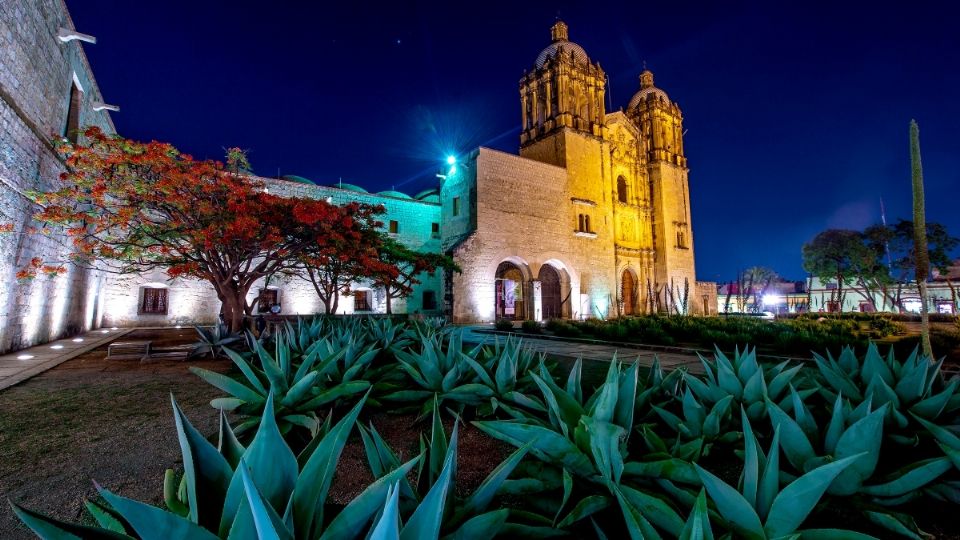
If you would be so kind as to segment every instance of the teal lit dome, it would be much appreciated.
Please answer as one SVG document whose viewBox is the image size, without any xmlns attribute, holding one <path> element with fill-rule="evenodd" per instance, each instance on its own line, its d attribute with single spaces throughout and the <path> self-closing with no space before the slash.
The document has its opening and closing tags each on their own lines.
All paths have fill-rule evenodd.
<svg viewBox="0 0 960 540">
<path fill-rule="evenodd" d="M 431 196 L 438 196 L 439 194 L 437 188 L 433 188 L 424 190 L 416 194 L 413 198 L 419 200 L 423 200 Z"/>
<path fill-rule="evenodd" d="M 351 184 L 339 182 L 339 183 L 333 185 L 330 187 L 351 191 L 362 193 L 370 193 L 365 189 L 361 187 Z"/>
<path fill-rule="evenodd" d="M 408 195 L 398 191 L 389 190 L 387 191 L 383 191 L 378 193 L 378 195 L 388 196 L 391 197 L 403 199 L 413 199 Z"/>
<path fill-rule="evenodd" d="M 279 179 L 293 182 L 305 184 L 316 185 L 313 181 L 304 177 L 296 175 L 284 175 Z"/>
</svg>

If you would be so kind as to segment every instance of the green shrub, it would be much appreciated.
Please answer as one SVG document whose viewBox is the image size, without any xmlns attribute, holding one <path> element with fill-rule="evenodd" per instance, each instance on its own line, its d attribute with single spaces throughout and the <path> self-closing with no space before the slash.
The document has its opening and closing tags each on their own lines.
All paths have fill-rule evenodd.
<svg viewBox="0 0 960 540">
<path fill-rule="evenodd" d="M 523 332 L 533 334 L 540 334 L 542 329 L 540 323 L 536 321 L 532 320 L 525 320 L 522 324 L 522 328 Z"/>
<path fill-rule="evenodd" d="M 512 331 L 514 328 L 512 320 L 506 319 L 499 319 L 495 321 L 494 326 L 496 330 L 501 331 Z"/>
</svg>

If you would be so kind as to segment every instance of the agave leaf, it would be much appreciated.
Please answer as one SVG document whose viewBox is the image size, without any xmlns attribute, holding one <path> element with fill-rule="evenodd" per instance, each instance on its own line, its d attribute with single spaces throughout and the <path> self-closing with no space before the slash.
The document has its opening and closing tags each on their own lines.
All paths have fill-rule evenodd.
<svg viewBox="0 0 960 540">
<path fill-rule="evenodd" d="M 679 540 L 713 540 L 713 535 L 708 513 L 705 490 L 701 489 L 690 515 L 683 528 L 679 536 Z"/>
<path fill-rule="evenodd" d="M 260 405 L 264 399 L 266 393 L 261 394 L 240 382 L 226 375 L 201 368 L 191 366 L 188 369 L 211 385 L 227 393 L 248 403 Z"/>
<path fill-rule="evenodd" d="M 340 383 L 333 387 L 323 390 L 309 400 L 299 405 L 298 408 L 302 410 L 314 410 L 319 408 L 326 404 L 340 399 L 346 396 L 362 393 L 370 388 L 370 382 L 363 380 Z"/>
<path fill-rule="evenodd" d="M 726 392 L 735 396 L 738 400 L 742 398 L 743 392 L 743 387 L 741 382 L 737 377 L 730 363 L 723 354 L 716 355 L 717 365 L 717 373 L 718 385 Z"/>
<path fill-rule="evenodd" d="M 399 524 L 400 520 L 399 513 L 399 486 L 394 486 L 388 488 L 387 499 L 383 512 L 375 524 L 369 536 L 369 540 L 397 540 L 399 537 Z"/>
<path fill-rule="evenodd" d="M 748 540 L 766 540 L 766 535 L 756 512 L 747 499 L 732 487 L 698 465 L 694 464 L 708 493 L 715 503 L 721 516 L 729 522 L 734 531 Z"/>
<path fill-rule="evenodd" d="M 546 410 L 545 406 L 540 402 L 518 391 L 505 392 L 502 397 L 503 399 L 539 412 L 545 412 Z"/>
<path fill-rule="evenodd" d="M 458 428 L 459 424 L 455 423 L 441 473 L 403 528 L 400 535 L 401 540 L 410 540 L 438 538 L 446 504 L 451 487 L 456 463 Z"/>
<path fill-rule="evenodd" d="M 484 385 L 476 383 L 466 383 L 448 390 L 443 394 L 443 398 L 467 404 L 477 404 L 493 396 L 494 393 L 492 389 Z"/>
<path fill-rule="evenodd" d="M 573 508 L 556 526 L 559 528 L 566 528 L 580 520 L 585 518 L 610 506 L 611 502 L 609 497 L 601 495 L 592 495 L 583 498 Z"/>
<path fill-rule="evenodd" d="M 84 505 L 87 510 L 94 518 L 100 526 L 111 531 L 127 536 L 127 531 L 120 515 L 115 515 L 115 511 L 105 507 L 95 502 L 89 501 L 84 501 Z"/>
<path fill-rule="evenodd" d="M 171 394 L 171 401 L 183 462 L 190 520 L 212 530 L 220 520 L 220 514 L 234 472 L 227 461 L 188 420 Z"/>
<path fill-rule="evenodd" d="M 957 388 L 960 383 L 960 378 L 954 378 L 945 388 L 938 393 L 924 399 L 911 406 L 910 411 L 924 418 L 931 419 L 938 417 L 944 410 L 955 394 Z"/>
<path fill-rule="evenodd" d="M 620 486 L 615 485 L 611 485 L 610 488 L 616 497 L 621 508 L 622 514 L 625 520 L 631 540 L 662 540 L 659 534 L 654 528 L 643 514 L 641 510 L 633 505 L 623 494 Z"/>
<path fill-rule="evenodd" d="M 482 383 L 488 387 L 495 388 L 496 385 L 487 372 L 485 368 L 472 358 L 465 355 L 464 360 L 468 366 L 472 368 Z"/>
<path fill-rule="evenodd" d="M 614 353 L 614 358 L 611 360 L 605 381 L 594 395 L 593 399 L 592 406 L 588 408 L 587 414 L 592 417 L 604 422 L 612 422 L 617 405 L 619 389 L 618 381 L 619 377 L 619 362 Z"/>
<path fill-rule="evenodd" d="M 864 399 L 857 385 L 851 380 L 849 375 L 841 369 L 834 369 L 827 360 L 818 354 L 814 353 L 816 364 L 823 376 L 826 383 L 837 391 L 842 393 L 852 399 L 859 401 Z"/>
<path fill-rule="evenodd" d="M 804 432 L 809 440 L 816 440 L 819 434 L 819 430 L 811 413 L 794 387 L 790 385 L 790 391 L 794 417 L 798 424 Z"/>
<path fill-rule="evenodd" d="M 931 482 L 948 471 L 952 466 L 950 459 L 946 457 L 925 460 L 910 465 L 890 475 L 894 479 L 883 484 L 862 487 L 861 492 L 870 495 L 885 497 L 896 497 L 917 489 Z"/>
<path fill-rule="evenodd" d="M 787 389 L 795 375 L 801 370 L 803 366 L 801 363 L 797 365 L 781 371 L 775 376 L 773 378 L 767 387 L 767 395 L 774 400 L 778 399 L 783 392 Z"/>
<path fill-rule="evenodd" d="M 265 500 L 275 509 L 286 507 L 298 478 L 298 470 L 296 458 L 282 437 L 274 416 L 273 396 L 272 391 L 267 399 L 263 416 L 254 439 L 244 453 L 242 459 L 249 467 L 254 484 L 258 487 Z M 244 490 L 242 476 L 239 472 L 234 472 L 223 504 L 223 511 L 220 521 L 220 534 L 226 536 L 235 520 L 244 496 Z"/>
<path fill-rule="evenodd" d="M 217 536 L 189 520 L 141 502 L 119 496 L 100 487 L 100 494 L 123 518 L 133 529 L 142 540 L 163 540 L 174 538 L 189 540 L 215 540 Z M 124 536 L 111 536 L 115 538 Z"/>
<path fill-rule="evenodd" d="M 763 471 L 761 475 L 757 495 L 757 502 L 754 508 L 758 516 L 761 520 L 767 520 L 771 507 L 780 490 L 780 471 L 779 466 L 780 444 L 780 430 L 778 426 L 774 431 L 766 461 Z"/>
<path fill-rule="evenodd" d="M 550 429 L 511 421 L 504 421 L 472 421 L 475 426 L 489 435 L 519 448 L 529 442 L 535 441 L 529 452 L 543 461 L 561 466 L 576 474 L 587 477 L 597 473 L 589 457 L 584 454 L 568 439 Z"/>
<path fill-rule="evenodd" d="M 448 442 L 443 427 L 439 410 L 437 396 L 434 394 L 430 441 L 428 455 L 427 470 L 428 474 L 426 486 L 432 486 L 440 476 L 447 460 L 448 448 Z"/>
<path fill-rule="evenodd" d="M 323 509 L 329 487 L 334 475 L 343 447 L 366 400 L 365 395 L 323 438 L 302 468 L 293 490 L 293 511 L 295 526 L 298 536 L 315 537 L 323 524 Z"/>
<path fill-rule="evenodd" d="M 624 464 L 623 474 L 629 476 L 634 476 L 654 479 L 658 478 L 662 478 L 678 482 L 697 485 L 701 484 L 700 479 L 691 463 L 678 459 L 671 458 L 655 461 L 640 462 L 632 461 Z"/>
<path fill-rule="evenodd" d="M 424 457 L 420 455 L 374 481 L 359 495 L 348 503 L 346 507 L 325 527 L 321 536 L 321 540 L 346 540 L 358 537 L 363 531 L 366 524 L 383 506 L 386 499 L 391 493 L 391 487 L 401 481 Z"/>
<path fill-rule="evenodd" d="M 313 387 L 319 377 L 318 372 L 311 372 L 300 379 L 296 381 L 294 385 L 289 389 L 281 401 L 282 406 L 292 407 L 304 397 Z"/>
<path fill-rule="evenodd" d="M 816 456 L 810 442 L 805 433 L 795 420 L 788 415 L 774 403 L 768 400 L 767 408 L 773 428 L 779 427 L 781 434 L 781 445 L 791 464 L 798 470 L 804 470 L 804 464 Z"/>
<path fill-rule="evenodd" d="M 239 469 L 243 484 L 247 504 L 251 513 L 258 540 L 272 540 L 291 539 L 292 535 L 286 528 L 282 519 L 270 505 L 265 502 L 262 496 L 250 477 L 245 462 L 241 461 Z"/>
<path fill-rule="evenodd" d="M 893 373 L 890 368 L 880 355 L 875 344 L 872 341 L 869 346 L 860 371 L 860 376 L 863 383 L 868 385 L 878 377 L 888 386 L 895 384 L 895 378 Z M 845 349 L 845 353 L 850 349 Z M 853 354 L 851 350 L 850 354 Z"/>
<path fill-rule="evenodd" d="M 688 389 L 702 402 L 714 402 L 721 398 L 723 393 L 718 387 L 713 386 L 709 386 L 696 376 L 688 373 L 683 375 L 683 379 Z M 655 389 L 652 388 L 647 391 L 651 392 Z"/>
<path fill-rule="evenodd" d="M 870 521 L 892 532 L 902 536 L 916 540 L 925 540 L 918 534 L 919 530 L 911 517 L 907 515 L 888 512 L 868 511 L 863 512 Z"/>
<path fill-rule="evenodd" d="M 686 389 L 681 400 L 684 419 L 688 425 L 701 426 L 706 418 L 706 413 L 703 406 L 696 400 L 690 390 Z"/>
<path fill-rule="evenodd" d="M 767 396 L 767 390 L 763 371 L 758 369 L 758 370 L 752 372 L 744 387 L 743 400 L 746 403 L 760 402 Z"/>
<path fill-rule="evenodd" d="M 232 397 L 213 398 L 210 402 L 211 407 L 221 410 L 233 411 L 246 403 L 244 400 Z"/>
<path fill-rule="evenodd" d="M 484 540 L 495 537 L 503 529 L 511 511 L 507 509 L 500 509 L 475 516 L 466 522 L 453 533 L 445 538 L 451 540 Z"/>
<path fill-rule="evenodd" d="M 794 533 L 817 503 L 835 478 L 863 454 L 859 454 L 844 458 L 816 468 L 790 483 L 778 494 L 774 500 L 764 525 L 764 529 L 769 537 L 774 538 Z"/>
<path fill-rule="evenodd" d="M 227 347 L 223 348 L 224 353 L 228 356 L 241 371 L 256 391 L 263 395 L 269 393 L 260 378 L 244 357 L 240 354 Z"/>
<path fill-rule="evenodd" d="M 824 437 L 824 448 L 827 454 L 833 455 L 837 444 L 844 430 L 844 410 L 842 396 L 838 392 L 831 415 L 831 419 Z"/>
<path fill-rule="evenodd" d="M 708 437 L 717 437 L 720 433 L 722 419 L 727 416 L 732 404 L 733 396 L 728 396 L 715 403 L 710 412 L 705 418 L 703 428 L 703 434 Z"/>
<path fill-rule="evenodd" d="M 191 512 L 190 507 L 181 500 L 179 491 L 180 487 L 185 487 L 185 483 L 181 486 L 181 481 L 186 478 L 178 478 L 174 469 L 167 469 L 164 474 L 163 493 L 164 503 L 171 512 L 184 517 L 189 516 Z"/>
<path fill-rule="evenodd" d="M 626 430 L 628 439 L 633 429 L 637 386 L 638 382 L 638 374 L 639 362 L 635 361 L 630 367 L 623 371 L 620 377 L 618 392 L 618 398 L 614 414 L 613 422 Z"/>
<path fill-rule="evenodd" d="M 281 367 L 273 357 L 264 348 L 259 340 L 252 340 L 254 345 L 254 350 L 260 359 L 261 367 L 269 382 L 271 389 L 278 395 L 284 395 L 288 389 L 286 377 Z M 282 338 L 278 337 L 277 343 L 279 348 L 279 343 Z"/>
<path fill-rule="evenodd" d="M 876 537 L 866 534 L 854 531 L 841 529 L 806 529 L 799 532 L 799 540 L 878 540 Z"/>
<path fill-rule="evenodd" d="M 896 383 L 893 390 L 904 403 L 911 403 L 916 401 L 922 397 L 926 388 L 927 378 L 927 373 L 930 367 L 928 363 L 921 363 L 908 368 L 904 367 L 905 372 L 901 373 L 900 378 Z"/>
<path fill-rule="evenodd" d="M 878 462 L 882 440 L 884 419 L 887 405 L 884 405 L 864 418 L 851 425 L 840 437 L 833 454 L 834 458 L 839 460 L 850 456 L 861 455 L 853 463 L 836 477 L 828 490 L 830 494 L 845 496 L 854 494 L 865 480 L 873 474 Z"/>
<path fill-rule="evenodd" d="M 39 537 L 45 540 L 101 540 L 130 539 L 130 536 L 107 529 L 80 525 L 64 522 L 25 508 L 11 502 L 12 509 L 17 517 Z M 188 525 L 192 523 L 185 521 Z"/>
<path fill-rule="evenodd" d="M 630 506 L 636 508 L 646 519 L 672 536 L 678 536 L 684 527 L 684 521 L 671 506 L 661 499 L 625 485 L 621 485 L 618 491 L 621 497 L 629 502 Z"/>
<path fill-rule="evenodd" d="M 531 441 L 522 446 L 515 451 L 496 467 L 464 503 L 459 512 L 463 515 L 474 515 L 484 511 L 490 503 L 504 482 L 535 443 Z"/>
<path fill-rule="evenodd" d="M 765 458 L 760 449 L 745 410 L 741 406 L 741 414 L 744 437 L 744 463 L 741 493 L 751 507 L 757 508 L 757 496 L 760 484 L 761 471 L 765 464 Z M 777 452 L 778 448 L 772 447 L 771 452 Z"/>
<path fill-rule="evenodd" d="M 581 383 L 582 369 L 582 358 L 578 357 L 568 376 L 566 384 L 566 392 L 578 403 L 582 403 L 582 387 Z"/>
<path fill-rule="evenodd" d="M 605 479 L 614 483 L 619 483 L 623 470 L 623 455 L 625 451 L 621 449 L 621 445 L 625 445 L 626 437 L 626 431 L 621 427 L 606 421 L 602 421 L 586 415 L 581 420 L 577 432 L 585 431 L 589 439 L 588 447 L 593 457 L 596 468 Z"/>
</svg>

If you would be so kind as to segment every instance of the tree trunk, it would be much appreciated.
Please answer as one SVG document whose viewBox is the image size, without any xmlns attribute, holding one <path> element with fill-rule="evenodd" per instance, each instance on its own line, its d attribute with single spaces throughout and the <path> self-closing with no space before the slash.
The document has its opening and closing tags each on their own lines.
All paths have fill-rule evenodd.
<svg viewBox="0 0 960 540">
<path fill-rule="evenodd" d="M 389 286 L 387 284 L 384 288 L 386 307 L 386 314 L 391 316 L 392 312 L 392 294 Z"/>
<path fill-rule="evenodd" d="M 245 291 L 225 291 L 220 295 L 221 301 L 221 314 L 226 325 L 228 326 L 230 333 L 239 333 L 243 331 L 244 327 L 244 320 L 246 303 L 245 299 L 246 295 Z"/>
<path fill-rule="evenodd" d="M 927 280 L 929 273 L 929 258 L 926 233 L 924 191 L 919 140 L 919 129 L 916 121 L 912 120 L 910 126 L 910 142 L 912 177 L 913 197 L 914 246 L 916 269 L 916 279 L 920 293 L 921 309 L 921 341 L 923 353 L 932 361 L 933 356 L 930 338 L 929 318 L 928 313 Z"/>
</svg>

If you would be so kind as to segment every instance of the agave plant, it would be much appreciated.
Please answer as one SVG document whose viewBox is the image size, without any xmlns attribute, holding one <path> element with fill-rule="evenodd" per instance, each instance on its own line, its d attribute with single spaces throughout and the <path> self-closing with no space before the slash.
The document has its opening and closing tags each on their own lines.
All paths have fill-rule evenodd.
<svg viewBox="0 0 960 540">
<path fill-rule="evenodd" d="M 655 411 L 669 428 L 677 434 L 669 454 L 691 461 L 709 454 L 711 446 L 717 442 L 728 444 L 739 439 L 740 432 L 728 429 L 734 395 L 730 395 L 718 401 L 709 409 L 700 403 L 688 389 L 683 392 L 681 417 L 660 406 L 652 406 Z M 652 430 L 645 428 L 644 437 L 648 445 L 658 450 L 665 449 L 666 445 Z"/>
<path fill-rule="evenodd" d="M 523 420 L 475 421 L 474 425 L 491 436 L 519 447 L 530 444 L 530 453 L 548 466 L 561 471 L 542 470 L 537 481 L 508 487 L 529 492 L 563 491 L 558 502 L 543 496 L 537 498 L 544 511 L 554 515 L 553 526 L 566 528 L 611 506 L 619 506 L 627 529 L 633 538 L 659 538 L 658 529 L 676 537 L 685 524 L 669 501 L 638 487 L 645 485 L 662 484 L 677 491 L 672 482 L 698 484 L 698 478 L 689 463 L 670 458 L 653 461 L 628 461 L 626 442 L 632 429 L 638 382 L 638 364 L 622 370 L 619 362 L 613 359 L 604 382 L 588 399 L 584 400 L 580 380 L 580 362 L 576 364 L 567 380 L 565 389 L 558 386 L 544 366 L 532 377 L 540 389 L 547 408 L 547 419 L 533 417 Z M 575 491 L 585 495 L 569 508 L 571 495 Z"/>
<path fill-rule="evenodd" d="M 683 377 L 687 386 L 703 407 L 710 408 L 729 396 L 733 396 L 732 408 L 744 407 L 749 418 L 754 421 L 761 419 L 766 413 L 766 399 L 781 402 L 791 399 L 787 392 L 790 384 L 796 380 L 803 365 L 790 366 L 788 361 L 772 366 L 763 365 L 758 362 L 755 349 L 746 348 L 742 351 L 736 347 L 732 361 L 717 347 L 713 361 L 699 356 L 705 372 L 703 378 L 688 373 Z M 804 397 L 815 392 L 812 388 L 800 392 Z"/>
<path fill-rule="evenodd" d="M 831 529 L 799 529 L 834 480 L 863 455 L 857 454 L 816 466 L 781 489 L 779 461 L 780 429 L 775 429 L 769 450 L 765 455 L 753 432 L 746 411 L 741 409 L 745 446 L 743 471 L 739 490 L 698 465 L 694 465 L 719 515 L 736 537 L 751 540 L 762 540 L 778 538 L 825 538 L 866 539 L 874 537 L 852 531 Z"/>
<path fill-rule="evenodd" d="M 489 388 L 492 394 L 489 405 L 478 406 L 478 414 L 483 417 L 500 410 L 515 418 L 525 418 L 525 411 L 546 411 L 544 403 L 530 392 L 536 388 L 531 375 L 535 369 L 544 363 L 545 355 L 523 347 L 522 340 L 509 336 L 501 343 L 499 337 L 494 343 L 493 347 L 484 347 L 476 360 L 467 354 L 463 359 L 476 374 L 478 382 Z"/>
<path fill-rule="evenodd" d="M 445 347 L 442 335 L 426 336 L 420 335 L 420 352 L 412 350 L 397 351 L 397 359 L 401 368 L 415 385 L 416 389 L 410 390 L 405 388 L 407 384 L 394 384 L 391 391 L 382 396 L 383 400 L 410 404 L 409 408 L 415 408 L 420 405 L 422 415 L 430 412 L 434 395 L 438 395 L 438 403 L 449 402 L 456 403 L 459 408 L 466 406 L 479 406 L 493 396 L 493 389 L 477 382 L 477 375 L 467 362 L 466 358 L 474 358 L 479 354 L 480 346 L 468 352 L 463 352 L 462 332 L 455 332 L 450 334 Z"/>
<path fill-rule="evenodd" d="M 887 412 L 888 438 L 904 445 L 913 446 L 919 442 L 919 433 L 925 431 L 920 425 L 911 422 L 911 418 L 921 418 L 935 423 L 946 424 L 954 423 L 960 408 L 960 395 L 956 391 L 960 382 L 960 377 L 945 383 L 941 370 L 943 359 L 937 362 L 918 354 L 916 350 L 902 362 L 896 360 L 892 346 L 884 359 L 875 345 L 871 342 L 863 359 L 859 359 L 851 348 L 845 348 L 836 360 L 829 354 L 825 357 L 815 354 L 816 364 L 824 379 L 820 391 L 829 401 L 833 401 L 839 393 L 856 405 L 870 399 L 874 407 L 889 403 Z"/>
<path fill-rule="evenodd" d="M 215 358 L 223 356 L 225 347 L 243 339 L 242 334 L 230 334 L 228 327 L 224 324 L 220 323 L 209 330 L 199 326 L 194 326 L 199 336 L 200 340 L 194 344 L 190 356 L 195 357 L 211 356 Z"/>
<path fill-rule="evenodd" d="M 317 410 L 341 398 L 365 392 L 370 386 L 369 381 L 346 378 L 337 369 L 338 361 L 346 355 L 347 349 L 336 351 L 323 348 L 324 341 L 315 342 L 297 366 L 294 362 L 289 340 L 285 332 L 274 336 L 275 354 L 271 355 L 257 339 L 250 338 L 261 367 L 255 366 L 240 354 L 228 348 L 224 350 L 244 376 L 244 380 L 235 379 L 227 375 L 192 366 L 190 371 L 231 396 L 213 399 L 210 404 L 215 408 L 231 411 L 250 417 L 236 428 L 236 434 L 243 436 L 259 423 L 264 412 L 268 394 L 276 397 L 275 413 L 282 433 L 287 433 L 294 426 L 305 428 L 313 436 L 320 425 Z M 332 384 L 329 376 L 331 372 L 341 377 Z M 364 364 L 358 359 L 357 365 Z"/>
</svg>

